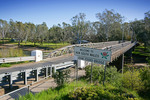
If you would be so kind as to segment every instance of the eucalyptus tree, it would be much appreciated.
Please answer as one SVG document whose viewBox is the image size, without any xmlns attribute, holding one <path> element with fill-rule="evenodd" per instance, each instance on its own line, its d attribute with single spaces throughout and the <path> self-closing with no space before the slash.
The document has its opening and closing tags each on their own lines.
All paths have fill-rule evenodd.
<svg viewBox="0 0 150 100">
<path fill-rule="evenodd" d="M 53 27 L 49 29 L 49 38 L 53 41 L 51 42 L 57 43 L 62 41 L 62 32 L 63 32 L 61 27 L 60 26 L 60 25 L 56 26 L 53 26 Z"/>
<path fill-rule="evenodd" d="M 30 33 L 29 40 L 34 43 L 34 47 L 35 46 L 37 41 L 36 28 L 35 24 L 31 23 L 30 24 Z"/>
<path fill-rule="evenodd" d="M 124 28 L 124 38 L 127 40 L 131 40 L 132 30 L 130 28 L 130 23 L 126 22 L 123 24 Z"/>
<path fill-rule="evenodd" d="M 97 34 L 98 34 L 97 30 L 100 30 L 96 28 L 100 28 L 97 26 L 99 26 L 99 22 L 97 23 L 98 22 L 93 22 L 93 23 L 89 21 L 85 23 L 89 24 L 88 25 L 86 34 L 84 38 L 89 41 L 92 42 L 98 42 L 99 40 L 99 38 L 97 38 Z"/>
<path fill-rule="evenodd" d="M 84 39 L 85 36 L 88 30 L 87 31 L 88 25 L 85 19 L 86 19 L 86 15 L 83 13 L 79 13 L 79 14 L 75 16 L 71 19 L 72 21 L 72 25 L 73 31 L 72 31 L 74 35 L 74 39 L 79 41 L 77 42 L 80 43 L 82 39 Z"/>
<path fill-rule="evenodd" d="M 115 12 L 113 9 L 111 10 L 104 9 L 106 10 L 101 13 L 97 13 L 96 16 L 98 18 L 104 29 L 104 33 L 106 37 L 106 41 L 107 41 L 112 38 L 113 38 L 113 36 L 120 34 L 122 34 L 117 30 L 120 30 L 120 26 L 123 19 L 123 18 L 120 14 Z"/>
<path fill-rule="evenodd" d="M 106 37 L 105 30 L 102 23 L 98 21 L 94 22 L 93 25 L 94 31 L 93 31 L 96 35 L 97 36 L 93 39 L 96 40 L 96 42 L 99 42 L 106 41 Z"/>
<path fill-rule="evenodd" d="M 7 32 L 8 34 L 9 28 L 9 23 L 8 25 L 7 21 L 0 19 L 0 31 L 3 41 L 4 44 L 4 39 L 5 39 Z"/>
<path fill-rule="evenodd" d="M 136 39 L 140 42 L 144 43 L 145 48 L 146 47 L 149 40 L 148 33 L 147 35 L 148 32 L 145 28 L 145 24 L 144 20 L 136 20 L 130 23 L 131 24 L 131 28 L 133 31 L 132 39 L 133 38 L 132 40 L 136 40 Z"/>
<path fill-rule="evenodd" d="M 9 25 L 10 25 L 9 30 L 9 36 L 8 37 L 12 39 L 15 38 L 17 38 L 16 29 L 16 22 L 15 22 L 11 19 L 10 18 Z"/>
<path fill-rule="evenodd" d="M 145 13 L 145 19 L 144 17 L 145 27 L 146 31 L 147 29 L 147 35 L 149 39 L 148 42 L 149 46 L 150 44 L 150 11 L 149 11 Z"/>
<path fill-rule="evenodd" d="M 20 46 L 20 42 L 22 42 L 25 38 L 25 25 L 21 22 L 17 21 L 19 22 L 16 22 L 16 29 L 15 29 L 17 36 L 16 36 L 18 40 L 18 46 Z"/>
<path fill-rule="evenodd" d="M 71 43 L 72 37 L 72 29 L 71 25 L 64 22 L 62 24 L 62 35 L 61 33 L 62 39 L 63 44 L 64 42 L 68 42 Z"/>
<path fill-rule="evenodd" d="M 26 23 L 24 24 L 25 28 L 25 43 L 26 43 L 29 37 L 31 29 L 31 25 L 30 27 L 31 23 Z"/>
<path fill-rule="evenodd" d="M 149 11 L 145 13 L 145 19 L 144 17 L 145 27 L 148 31 L 149 33 L 150 31 L 150 11 Z"/>
<path fill-rule="evenodd" d="M 43 22 L 43 23 L 36 26 L 36 33 L 38 40 L 38 42 L 39 40 L 41 44 L 43 44 L 45 37 L 48 31 L 48 28 L 45 22 Z"/>
</svg>

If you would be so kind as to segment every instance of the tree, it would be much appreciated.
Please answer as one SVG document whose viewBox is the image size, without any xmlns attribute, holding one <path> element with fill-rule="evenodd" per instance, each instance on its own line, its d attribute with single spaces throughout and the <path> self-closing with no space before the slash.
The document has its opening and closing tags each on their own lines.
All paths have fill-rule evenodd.
<svg viewBox="0 0 150 100">
<path fill-rule="evenodd" d="M 48 28 L 45 22 L 43 22 L 43 23 L 36 26 L 36 31 L 38 39 L 39 40 L 42 45 L 43 43 L 43 42 L 48 31 Z"/>
<path fill-rule="evenodd" d="M 0 32 L 2 36 L 3 42 L 4 45 L 4 40 L 7 33 L 9 29 L 9 23 L 8 25 L 7 21 L 0 19 L 0 29 L 1 31 Z"/>
<path fill-rule="evenodd" d="M 24 24 L 25 26 L 25 43 L 26 43 L 30 34 L 31 28 L 31 23 L 26 23 Z"/>
<path fill-rule="evenodd" d="M 11 19 L 10 18 L 9 25 L 10 25 L 9 30 L 9 36 L 11 39 L 16 38 L 17 38 L 16 29 L 16 23 Z"/>
<path fill-rule="evenodd" d="M 66 69 L 68 70 L 58 70 L 55 74 L 54 72 L 53 78 L 54 76 L 54 80 L 58 86 L 64 86 L 66 82 L 67 83 L 68 82 L 68 78 L 71 77 L 69 75 L 71 71 L 69 70 L 71 69 Z"/>
<path fill-rule="evenodd" d="M 37 40 L 36 30 L 36 26 L 34 24 L 30 24 L 30 33 L 32 35 L 28 38 L 30 38 L 30 42 L 31 40 L 34 44 L 35 47 Z"/>
<path fill-rule="evenodd" d="M 70 42 L 71 44 L 72 37 L 71 39 L 72 35 L 71 32 L 72 34 L 72 29 L 71 25 L 64 22 L 62 24 L 62 36 L 61 34 L 62 38 L 62 39 L 63 44 L 66 40 L 66 42 Z"/>
<path fill-rule="evenodd" d="M 118 30 L 117 28 L 120 28 L 121 23 L 123 19 L 123 18 L 119 13 L 115 13 L 113 9 L 111 10 L 104 9 L 106 10 L 102 12 L 104 13 L 97 13 L 96 16 L 99 20 L 102 25 L 102 26 L 104 29 L 104 33 L 106 37 L 106 41 L 108 41 L 111 36 L 115 36 L 117 34 L 113 34 L 115 31 L 115 33 L 119 31 Z M 111 31 L 113 31 L 113 32 L 112 34 Z M 116 26 L 118 27 L 115 27 Z"/>
<path fill-rule="evenodd" d="M 49 35 L 52 40 L 52 42 L 57 43 L 57 42 L 61 42 L 62 40 L 62 27 L 61 29 L 60 25 L 56 26 L 53 26 L 53 27 L 49 29 Z"/>
<path fill-rule="evenodd" d="M 16 30 L 15 30 L 17 34 L 18 44 L 19 47 L 20 45 L 20 41 L 21 43 L 24 39 L 25 35 L 25 25 L 21 22 L 16 22 Z"/>
<path fill-rule="evenodd" d="M 88 24 L 87 23 L 85 20 L 86 19 L 86 15 L 83 13 L 78 13 L 80 14 L 75 16 L 70 20 L 72 20 L 72 24 L 73 32 L 75 38 L 73 38 L 79 42 L 77 43 L 81 43 L 81 40 L 84 39 L 84 38 L 86 34 L 88 29 L 86 28 L 88 28 Z"/>
<path fill-rule="evenodd" d="M 145 17 L 144 20 L 145 24 L 145 28 L 147 31 L 147 35 L 149 39 L 150 37 L 150 11 L 149 11 L 145 13 Z M 150 38 L 148 41 L 148 44 L 150 44 Z"/>
<path fill-rule="evenodd" d="M 145 28 L 145 24 L 143 20 L 136 20 L 131 23 L 131 27 L 133 31 L 133 32 L 132 38 L 136 37 L 135 38 L 140 42 L 144 43 L 145 49 L 147 45 L 149 39 L 148 38 L 148 33 L 147 35 L 148 32 Z"/>
</svg>

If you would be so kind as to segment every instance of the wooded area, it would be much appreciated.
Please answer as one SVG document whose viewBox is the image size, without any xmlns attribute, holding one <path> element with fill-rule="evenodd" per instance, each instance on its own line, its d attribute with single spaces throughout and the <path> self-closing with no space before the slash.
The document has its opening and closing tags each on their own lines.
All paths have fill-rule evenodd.
<svg viewBox="0 0 150 100">
<path fill-rule="evenodd" d="M 24 41 L 25 42 L 29 41 L 35 43 L 33 44 L 47 42 L 47 43 L 51 42 L 56 43 L 63 42 L 74 43 L 78 43 L 82 42 L 79 40 L 87 40 L 91 42 L 98 42 L 116 40 L 130 40 L 132 39 L 144 43 L 146 47 L 150 42 L 149 40 L 150 36 L 150 11 L 146 12 L 145 14 L 145 18 L 140 20 L 136 20 L 129 22 L 124 22 L 125 18 L 118 13 L 113 10 L 114 9 L 110 10 L 105 9 L 102 13 L 98 13 L 97 12 L 96 17 L 99 21 L 93 22 L 86 20 L 86 14 L 82 13 L 80 13 L 77 15 L 71 18 L 72 23 L 71 25 L 64 22 L 61 24 L 55 25 L 49 29 L 45 22 L 41 24 L 36 25 L 32 23 L 29 22 L 23 23 L 19 21 L 13 21 L 11 18 L 9 22 L 8 22 L 4 20 L 0 19 L 0 39 L 5 40 L 3 39 L 10 38 L 18 42 L 18 46 L 20 43 Z"/>
</svg>

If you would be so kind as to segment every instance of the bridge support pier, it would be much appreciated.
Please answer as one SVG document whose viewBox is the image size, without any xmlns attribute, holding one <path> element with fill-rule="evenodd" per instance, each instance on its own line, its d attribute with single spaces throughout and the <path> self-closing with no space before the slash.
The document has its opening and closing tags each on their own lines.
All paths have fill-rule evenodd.
<svg viewBox="0 0 150 100">
<path fill-rule="evenodd" d="M 27 75 L 26 71 L 24 72 L 23 73 L 24 85 L 27 85 Z"/>
<path fill-rule="evenodd" d="M 48 67 L 45 67 L 44 72 L 45 70 L 45 77 L 49 76 L 48 75 Z"/>
<path fill-rule="evenodd" d="M 115 66 L 117 69 L 117 71 L 122 70 L 123 72 L 124 60 L 124 54 L 123 54 L 115 60 L 108 65 L 113 66 Z"/>
<path fill-rule="evenodd" d="M 35 81 L 38 81 L 38 69 L 36 69 L 35 71 L 34 69 Z"/>
<path fill-rule="evenodd" d="M 133 48 L 132 48 L 125 53 L 126 57 L 126 61 L 125 59 L 126 62 L 124 63 L 132 63 L 132 59 L 133 61 L 132 56 L 132 51 L 135 49 Z"/>
<path fill-rule="evenodd" d="M 11 90 L 12 88 L 12 83 L 13 83 L 12 79 L 12 75 L 10 75 L 12 74 L 8 75 L 9 87 Z"/>
<path fill-rule="evenodd" d="M 52 76 L 52 66 L 50 66 L 49 69 L 50 76 Z"/>
<path fill-rule="evenodd" d="M 53 66 L 53 72 L 56 73 L 56 66 Z"/>
<path fill-rule="evenodd" d="M 123 71 L 124 63 L 124 54 L 122 54 L 122 73 L 123 75 Z"/>
</svg>

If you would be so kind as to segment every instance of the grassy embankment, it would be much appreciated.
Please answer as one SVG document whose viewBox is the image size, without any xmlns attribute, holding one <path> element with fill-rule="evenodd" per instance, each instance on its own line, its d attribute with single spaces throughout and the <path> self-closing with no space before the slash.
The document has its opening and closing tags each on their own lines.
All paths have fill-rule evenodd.
<svg viewBox="0 0 150 100">
<path fill-rule="evenodd" d="M 135 47 L 134 51 L 132 53 L 134 58 L 133 58 L 135 62 L 140 63 L 140 62 L 143 63 L 150 63 L 150 46 L 146 47 L 146 48 L 142 45 L 138 45 L 140 46 Z"/>
</svg>

